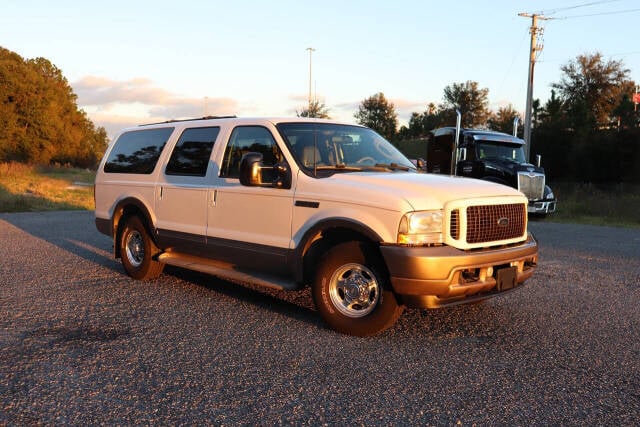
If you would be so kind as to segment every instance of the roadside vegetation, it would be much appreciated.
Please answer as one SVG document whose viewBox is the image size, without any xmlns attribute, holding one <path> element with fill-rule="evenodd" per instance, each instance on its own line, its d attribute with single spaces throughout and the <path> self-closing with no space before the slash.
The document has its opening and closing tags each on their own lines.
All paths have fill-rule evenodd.
<svg viewBox="0 0 640 427">
<path fill-rule="evenodd" d="M 547 217 L 543 221 L 589 224 L 607 226 L 619 226 L 640 228 L 640 184 L 605 184 L 599 185 L 579 183 L 554 182 L 552 185 L 558 201 L 557 211 Z"/>
<path fill-rule="evenodd" d="M 543 220 L 640 227 L 640 168 L 636 167 L 640 159 L 640 110 L 636 111 L 632 101 L 636 84 L 630 78 L 631 73 L 621 61 L 607 60 L 599 53 L 581 55 L 561 66 L 561 80 L 552 85 L 551 96 L 545 104 L 534 99 L 533 111 L 532 156 L 541 153 L 548 180 L 558 199 L 558 211 Z M 94 125 L 77 103 L 77 97 L 59 68 L 45 58 L 25 59 L 16 53 L 0 47 L 0 137 L 0 212 L 94 209 L 93 190 L 95 168 L 107 144 L 107 131 Z M 424 111 L 412 113 L 408 125 L 399 127 L 394 104 L 380 92 L 362 101 L 353 117 L 360 123 L 376 130 L 394 143 L 409 158 L 426 158 L 426 138 L 433 128 L 455 125 L 455 110 L 462 111 L 462 126 L 488 128 L 511 133 L 514 117 L 522 117 L 511 105 L 500 108 L 497 112 L 489 111 L 489 90 L 470 80 L 445 86 L 442 103 L 426 102 Z M 330 111 L 324 103 L 316 100 L 296 114 L 303 117 L 330 118 Z"/>
<path fill-rule="evenodd" d="M 85 169 L 74 168 L 61 166 L 49 166 L 45 167 L 31 166 L 15 162 L 0 163 L 0 212 L 17 212 L 63 210 L 94 210 L 93 187 L 95 172 Z"/>
</svg>

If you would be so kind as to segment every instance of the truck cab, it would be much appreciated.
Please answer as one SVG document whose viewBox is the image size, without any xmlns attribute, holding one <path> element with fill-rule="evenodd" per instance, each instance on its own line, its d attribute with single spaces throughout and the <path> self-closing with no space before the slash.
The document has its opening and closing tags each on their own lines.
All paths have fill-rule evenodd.
<svg viewBox="0 0 640 427">
<path fill-rule="evenodd" d="M 524 140 L 505 133 L 487 130 L 471 129 L 460 129 L 458 147 L 455 151 L 456 127 L 444 127 L 432 131 L 428 137 L 427 148 L 427 171 L 432 173 L 449 174 L 453 171 L 454 175 L 481 179 L 506 185 L 517 189 L 525 195 L 529 201 L 528 210 L 529 214 L 545 215 L 555 211 L 557 201 L 551 189 L 546 183 L 545 170 L 541 167 L 539 155 L 535 165 L 527 162 L 524 151 Z M 455 169 L 451 169 L 451 162 L 456 160 Z"/>
</svg>

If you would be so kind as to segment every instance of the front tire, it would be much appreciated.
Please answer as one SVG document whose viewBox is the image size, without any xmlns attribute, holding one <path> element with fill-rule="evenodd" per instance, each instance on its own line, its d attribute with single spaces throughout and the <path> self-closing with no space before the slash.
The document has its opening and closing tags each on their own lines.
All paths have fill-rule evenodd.
<svg viewBox="0 0 640 427">
<path fill-rule="evenodd" d="M 343 243 L 331 248 L 320 260 L 312 290 L 314 302 L 322 318 L 333 329 L 342 333 L 358 336 L 367 336 L 382 332 L 394 324 L 404 310 L 404 306 L 399 305 L 396 297 L 392 290 L 382 261 L 378 255 L 364 243 L 355 241 Z"/>
<path fill-rule="evenodd" d="M 149 235 L 147 230 L 140 218 L 136 216 L 130 216 L 125 222 L 120 237 L 120 254 L 123 266 L 128 275 L 137 280 L 149 280 L 157 278 L 163 272 L 164 264 L 154 260 L 153 256 L 157 254 L 159 250 Z"/>
</svg>

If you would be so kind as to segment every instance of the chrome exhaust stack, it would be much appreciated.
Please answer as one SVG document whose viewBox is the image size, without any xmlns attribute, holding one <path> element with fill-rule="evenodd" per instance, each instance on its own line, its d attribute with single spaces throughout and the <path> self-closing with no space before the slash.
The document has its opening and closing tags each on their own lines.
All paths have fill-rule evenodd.
<svg viewBox="0 0 640 427">
<path fill-rule="evenodd" d="M 458 148 L 459 144 L 459 140 L 461 128 L 461 121 L 462 113 L 457 108 L 456 110 L 457 117 L 456 122 L 456 131 L 454 145 L 452 152 L 451 158 L 451 162 L 450 175 L 455 176 L 457 173 Z"/>
<path fill-rule="evenodd" d="M 517 137 L 518 124 L 519 124 L 520 119 L 519 117 L 515 117 L 513 121 L 513 136 L 516 137 Z"/>
</svg>

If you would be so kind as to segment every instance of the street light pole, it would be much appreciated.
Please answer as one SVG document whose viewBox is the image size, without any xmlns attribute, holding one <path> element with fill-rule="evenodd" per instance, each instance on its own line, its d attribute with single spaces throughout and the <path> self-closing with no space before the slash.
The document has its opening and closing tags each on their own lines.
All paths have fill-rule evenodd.
<svg viewBox="0 0 640 427">
<path fill-rule="evenodd" d="M 311 113 L 312 101 L 312 53 L 317 49 L 315 49 L 311 47 L 307 47 L 309 48 L 305 49 L 309 51 L 309 86 L 308 105 L 308 109 L 309 107 L 308 113 L 310 114 Z"/>
</svg>

